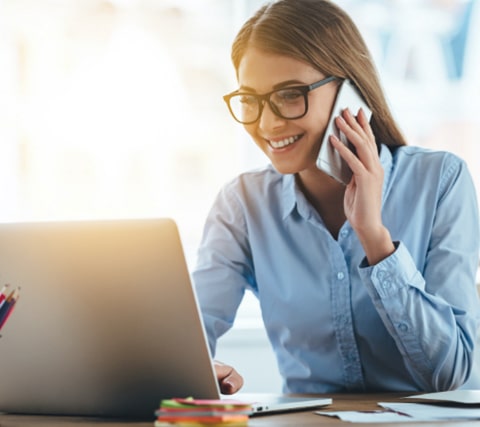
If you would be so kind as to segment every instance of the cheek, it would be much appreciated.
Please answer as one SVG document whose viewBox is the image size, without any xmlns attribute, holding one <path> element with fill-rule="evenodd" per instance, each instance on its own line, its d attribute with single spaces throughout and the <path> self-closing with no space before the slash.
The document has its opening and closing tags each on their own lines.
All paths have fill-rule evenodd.
<svg viewBox="0 0 480 427">
<path fill-rule="evenodd" d="M 251 136 L 253 136 L 254 135 L 255 127 L 254 125 L 243 125 L 244 128 L 247 133 Z"/>
<path fill-rule="evenodd" d="M 335 101 L 338 90 L 338 86 L 331 86 L 325 87 L 323 91 L 310 99 L 309 106 L 309 113 L 312 112 L 324 126 L 328 123 Z"/>
<path fill-rule="evenodd" d="M 304 121 L 303 126 L 308 132 L 315 140 L 321 138 L 325 132 L 329 118 L 328 113 L 323 114 L 309 114 L 307 120 L 308 121 Z"/>
<path fill-rule="evenodd" d="M 257 128 L 255 124 L 251 125 L 243 125 L 246 131 L 256 144 L 260 146 L 261 145 L 260 143 L 261 139 L 258 135 L 257 132 Z"/>
<path fill-rule="evenodd" d="M 311 121 L 315 121 L 318 125 L 322 125 L 325 127 L 330 117 L 331 112 L 333 108 L 333 103 L 331 103 L 326 100 L 320 100 L 313 102 L 309 106 L 309 112 L 308 116 Z"/>
<path fill-rule="evenodd" d="M 309 110 L 307 115 L 304 119 L 308 120 L 308 125 L 312 132 L 320 137 L 324 134 L 328 123 L 330 119 L 330 115 L 333 108 L 333 100 L 327 99 L 323 99 L 312 102 L 309 106 Z"/>
</svg>

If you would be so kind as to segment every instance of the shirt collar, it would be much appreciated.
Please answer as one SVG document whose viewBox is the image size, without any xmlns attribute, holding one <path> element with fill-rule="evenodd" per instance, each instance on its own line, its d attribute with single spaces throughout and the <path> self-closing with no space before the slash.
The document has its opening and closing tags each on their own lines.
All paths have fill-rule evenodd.
<svg viewBox="0 0 480 427">
<path fill-rule="evenodd" d="M 380 162 L 384 170 L 384 179 L 382 193 L 382 206 L 385 199 L 387 191 L 390 186 L 391 177 L 393 164 L 393 160 L 392 153 L 387 146 L 382 144 L 380 147 Z"/>
<path fill-rule="evenodd" d="M 282 191 L 283 195 L 282 200 L 283 198 L 283 213 L 282 218 L 285 220 L 292 212 L 295 208 L 297 202 L 296 197 L 296 182 L 294 174 L 288 174 L 283 176 L 283 186 Z"/>
<path fill-rule="evenodd" d="M 296 183 L 295 174 L 288 174 L 283 176 L 283 187 L 282 191 L 283 195 L 283 219 L 285 220 L 292 212 L 296 208 L 300 191 Z M 390 182 L 392 166 L 392 154 L 388 147 L 382 144 L 380 147 L 380 162 L 384 170 L 384 179 L 382 193 L 382 200 L 385 200 L 385 196 Z"/>
</svg>

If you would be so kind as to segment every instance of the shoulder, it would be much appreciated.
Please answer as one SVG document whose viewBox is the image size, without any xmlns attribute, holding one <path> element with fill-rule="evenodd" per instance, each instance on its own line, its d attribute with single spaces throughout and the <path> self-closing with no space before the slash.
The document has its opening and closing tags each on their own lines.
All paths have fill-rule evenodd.
<svg viewBox="0 0 480 427">
<path fill-rule="evenodd" d="M 285 203 L 285 193 L 288 193 L 294 179 L 293 175 L 283 175 L 278 172 L 270 164 L 268 166 L 242 173 L 224 185 L 218 194 L 213 207 L 215 212 L 224 214 L 229 213 L 237 218 L 260 218 L 267 214 L 267 210 L 271 214 L 275 212 L 283 212 L 283 207 Z"/>
<path fill-rule="evenodd" d="M 392 177 L 401 177 L 413 180 L 419 179 L 428 180 L 431 185 L 435 180 L 440 187 L 445 187 L 449 182 L 453 181 L 461 174 L 469 175 L 468 169 L 464 160 L 453 153 L 445 151 L 435 150 L 413 146 L 403 146 L 392 149 Z"/>
<path fill-rule="evenodd" d="M 429 164 L 441 166 L 442 165 L 459 165 L 464 162 L 460 157 L 448 151 L 434 150 L 416 146 L 402 146 L 398 147 L 391 148 L 393 161 L 395 162 L 412 162 L 416 165 L 421 164 Z"/>
<path fill-rule="evenodd" d="M 261 194 L 280 191 L 283 185 L 284 176 L 278 172 L 270 165 L 261 168 L 252 170 L 242 173 L 224 185 L 221 191 L 232 195 L 243 196 L 241 197 L 249 196 L 254 197 Z"/>
<path fill-rule="evenodd" d="M 436 204 L 442 202 L 448 196 L 450 201 L 455 200 L 460 203 L 468 201 L 476 203 L 477 196 L 474 183 L 466 161 L 452 152 L 412 146 L 402 146 L 391 150 L 392 155 L 391 162 L 385 169 L 387 190 L 396 194 L 411 194 L 422 200 L 434 200 Z"/>
</svg>

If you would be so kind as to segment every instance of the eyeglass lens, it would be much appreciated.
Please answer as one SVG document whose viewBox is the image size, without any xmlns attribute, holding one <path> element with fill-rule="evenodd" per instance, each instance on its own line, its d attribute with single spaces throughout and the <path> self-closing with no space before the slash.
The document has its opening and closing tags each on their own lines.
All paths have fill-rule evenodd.
<svg viewBox="0 0 480 427">
<path fill-rule="evenodd" d="M 285 119 L 292 119 L 300 117 L 306 113 L 306 98 L 304 94 L 301 90 L 294 88 L 286 88 L 272 92 L 268 98 L 269 104 L 274 113 Z M 233 114 L 237 120 L 243 123 L 255 122 L 260 117 L 263 101 L 261 97 L 253 94 L 239 94 L 231 97 L 229 101 L 230 107 Z"/>
</svg>

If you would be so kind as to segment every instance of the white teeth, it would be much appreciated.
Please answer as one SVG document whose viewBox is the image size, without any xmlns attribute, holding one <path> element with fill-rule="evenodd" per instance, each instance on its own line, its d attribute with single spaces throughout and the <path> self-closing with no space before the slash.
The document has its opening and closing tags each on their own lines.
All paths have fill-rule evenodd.
<svg viewBox="0 0 480 427">
<path fill-rule="evenodd" d="M 279 141 L 274 141 L 270 140 L 269 142 L 272 147 L 275 148 L 282 148 L 293 143 L 300 138 L 298 137 L 300 136 L 292 136 L 290 137 L 289 137 Z"/>
</svg>

